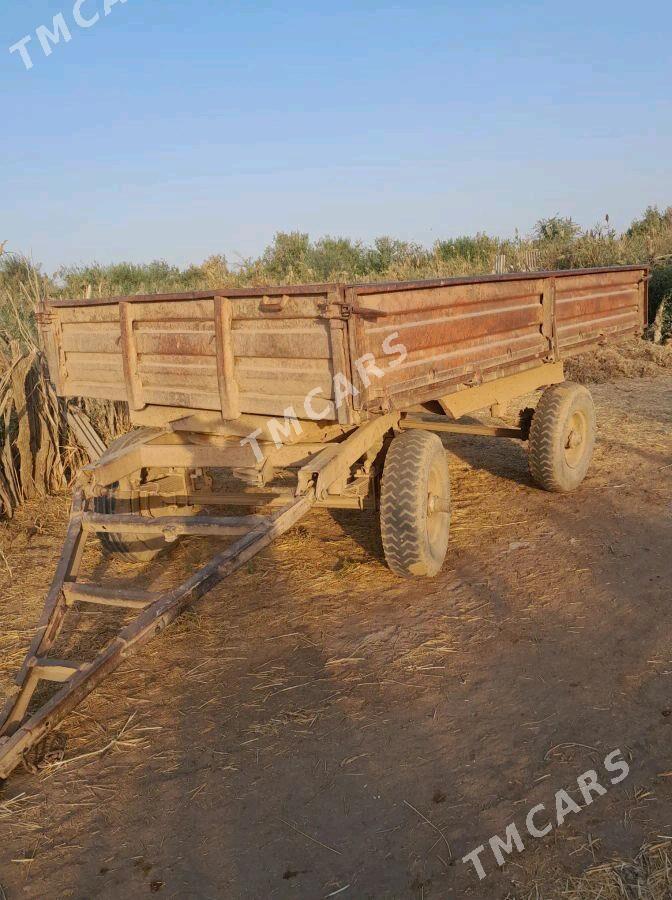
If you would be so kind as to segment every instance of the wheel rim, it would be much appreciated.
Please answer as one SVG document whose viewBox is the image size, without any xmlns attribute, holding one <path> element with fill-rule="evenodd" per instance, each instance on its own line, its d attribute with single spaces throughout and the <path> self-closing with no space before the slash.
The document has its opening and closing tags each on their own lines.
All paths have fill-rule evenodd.
<svg viewBox="0 0 672 900">
<path fill-rule="evenodd" d="M 434 462 L 429 471 L 427 487 L 428 492 L 426 524 L 428 543 L 433 553 L 440 545 L 445 534 L 446 520 L 449 514 L 440 507 L 449 502 L 449 498 L 444 496 L 445 486 L 440 467 Z"/>
<path fill-rule="evenodd" d="M 564 454 L 567 465 L 572 468 L 579 466 L 585 454 L 587 445 L 588 423 L 585 414 L 581 411 L 577 409 L 570 417 L 564 433 Z"/>
</svg>

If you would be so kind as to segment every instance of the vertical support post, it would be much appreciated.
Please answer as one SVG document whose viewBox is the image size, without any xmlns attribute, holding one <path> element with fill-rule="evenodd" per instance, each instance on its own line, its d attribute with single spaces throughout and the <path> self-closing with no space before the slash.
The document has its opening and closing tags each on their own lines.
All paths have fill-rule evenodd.
<svg viewBox="0 0 672 900">
<path fill-rule="evenodd" d="M 559 357 L 557 327 L 556 292 L 556 277 L 550 277 L 545 279 L 543 283 L 542 296 L 543 317 L 542 322 L 542 333 L 549 341 L 549 358 L 556 362 Z"/>
<path fill-rule="evenodd" d="M 142 384 L 138 370 L 138 357 L 133 325 L 132 303 L 123 300 L 119 305 L 119 311 L 122 357 L 123 366 L 129 405 L 132 410 L 142 410 L 145 406 L 142 397 Z"/>
<path fill-rule="evenodd" d="M 648 324 L 648 291 L 649 281 L 648 272 L 644 272 L 639 282 L 639 294 L 640 314 L 643 330 Z"/>
<path fill-rule="evenodd" d="M 226 420 L 233 420 L 240 417 L 240 405 L 239 390 L 235 373 L 235 359 L 233 343 L 232 326 L 233 311 L 231 302 L 229 298 L 219 296 L 214 298 L 214 312 L 217 360 L 217 373 L 222 416 Z"/>
<path fill-rule="evenodd" d="M 362 349 L 362 336 L 360 332 L 362 325 L 360 318 L 355 314 L 350 314 L 347 323 L 347 332 L 350 355 L 350 380 L 356 392 L 352 399 L 352 405 L 355 411 L 359 411 L 365 406 L 365 402 L 368 398 L 368 390 L 360 377 L 355 365 L 356 361 L 360 358 Z M 346 287 L 344 300 L 347 307 L 351 310 L 356 305 L 357 297 L 356 289 Z"/>
<path fill-rule="evenodd" d="M 333 380 L 340 375 L 339 382 L 342 378 L 346 378 L 348 382 L 352 384 L 352 374 L 349 367 L 345 347 L 346 336 L 345 329 L 346 322 L 336 319 L 329 319 L 329 330 L 332 372 L 332 383 L 339 383 Z M 342 424 L 352 424 L 352 418 L 349 400 L 349 395 L 346 395 L 336 407 L 337 421 Z"/>
</svg>

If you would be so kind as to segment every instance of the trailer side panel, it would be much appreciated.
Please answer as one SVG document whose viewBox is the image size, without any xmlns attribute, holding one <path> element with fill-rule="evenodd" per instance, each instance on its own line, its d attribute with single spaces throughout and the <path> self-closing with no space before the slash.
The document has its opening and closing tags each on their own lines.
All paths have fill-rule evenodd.
<svg viewBox="0 0 672 900">
<path fill-rule="evenodd" d="M 334 397 L 334 360 L 344 351 L 333 345 L 344 337 L 331 327 L 327 310 L 329 299 L 327 295 L 270 297 L 257 295 L 230 298 L 231 322 L 225 338 L 216 323 L 215 306 L 220 298 L 213 297 L 159 301 L 128 298 L 113 304 L 52 305 L 45 317 L 51 341 L 50 366 L 58 375 L 59 392 L 64 396 L 82 396 L 128 401 L 133 411 L 151 405 L 199 410 L 219 410 L 223 408 L 222 372 L 235 378 L 239 412 L 284 416 L 286 410 L 295 409 L 297 416 L 306 418 L 305 399 L 312 392 L 312 407 L 325 419 L 337 419 Z"/>
<path fill-rule="evenodd" d="M 358 358 L 368 354 L 385 376 L 359 380 L 357 400 L 364 410 L 399 409 L 547 363 L 585 350 L 605 340 L 614 340 L 643 331 L 646 312 L 646 269 L 622 269 L 605 271 L 556 273 L 426 285 L 417 284 L 407 288 L 402 285 L 365 286 L 351 291 L 351 304 L 359 313 L 353 332 L 353 352 Z M 387 349 L 392 344 L 404 346 L 405 356 L 391 358 Z"/>
</svg>

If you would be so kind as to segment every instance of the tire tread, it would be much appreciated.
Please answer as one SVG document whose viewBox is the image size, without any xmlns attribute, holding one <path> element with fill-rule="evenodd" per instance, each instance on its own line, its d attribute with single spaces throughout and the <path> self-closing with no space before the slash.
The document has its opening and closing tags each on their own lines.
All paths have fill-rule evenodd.
<svg viewBox="0 0 672 900">
<path fill-rule="evenodd" d="M 382 541 L 387 563 L 393 573 L 407 577 L 425 574 L 434 574 L 432 562 L 428 557 L 423 535 L 426 521 L 426 494 L 425 473 L 433 454 L 444 451 L 440 440 L 435 434 L 419 431 L 409 431 L 397 436 L 392 442 L 388 451 L 383 471 L 380 507 L 380 521 Z"/>
<path fill-rule="evenodd" d="M 566 409 L 579 397 L 587 397 L 592 407 L 592 399 L 588 390 L 584 386 L 569 382 L 564 382 L 547 388 L 543 392 L 533 416 L 529 436 L 529 469 L 532 477 L 539 486 L 550 492 L 565 492 L 573 489 L 576 485 L 569 486 L 562 467 L 562 461 L 557 454 L 566 420 Z M 594 411 L 593 414 L 593 428 L 589 440 L 594 441 Z"/>
</svg>

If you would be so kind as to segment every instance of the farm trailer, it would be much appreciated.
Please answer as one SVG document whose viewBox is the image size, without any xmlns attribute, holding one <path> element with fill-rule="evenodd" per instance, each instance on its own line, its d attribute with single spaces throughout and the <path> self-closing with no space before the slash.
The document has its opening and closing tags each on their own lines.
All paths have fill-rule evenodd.
<svg viewBox="0 0 672 900">
<path fill-rule="evenodd" d="M 579 486 L 589 466 L 595 438 L 595 413 L 588 389 L 564 381 L 562 359 L 605 342 L 640 333 L 646 321 L 648 272 L 643 266 L 400 283 L 342 284 L 232 289 L 81 301 L 50 301 L 40 310 L 39 322 L 50 371 L 59 395 L 127 402 L 135 429 L 105 448 L 89 433 L 95 461 L 84 468 L 76 486 L 65 543 L 39 625 L 0 721 L 0 778 L 7 777 L 20 760 L 121 661 L 175 619 L 185 607 L 247 561 L 314 508 L 379 508 L 383 548 L 389 568 L 401 576 L 436 576 L 447 552 L 450 514 L 449 473 L 440 433 L 491 435 L 528 441 L 531 477 L 549 491 L 569 491 Z M 98 534 L 105 552 L 146 563 L 185 534 L 235 539 L 175 588 L 155 593 L 78 580 L 84 544 L 91 534 Z M 54 659 L 51 653 L 70 608 L 84 604 L 135 611 L 137 616 L 91 660 Z M 506 402 L 541 388 L 537 410 L 524 410 L 514 428 L 463 423 L 456 420 L 485 407 L 497 414 Z M 47 700 L 36 688 L 43 682 L 57 683 Z M 252 514 L 239 514 L 245 506 L 258 509 Z"/>
</svg>

